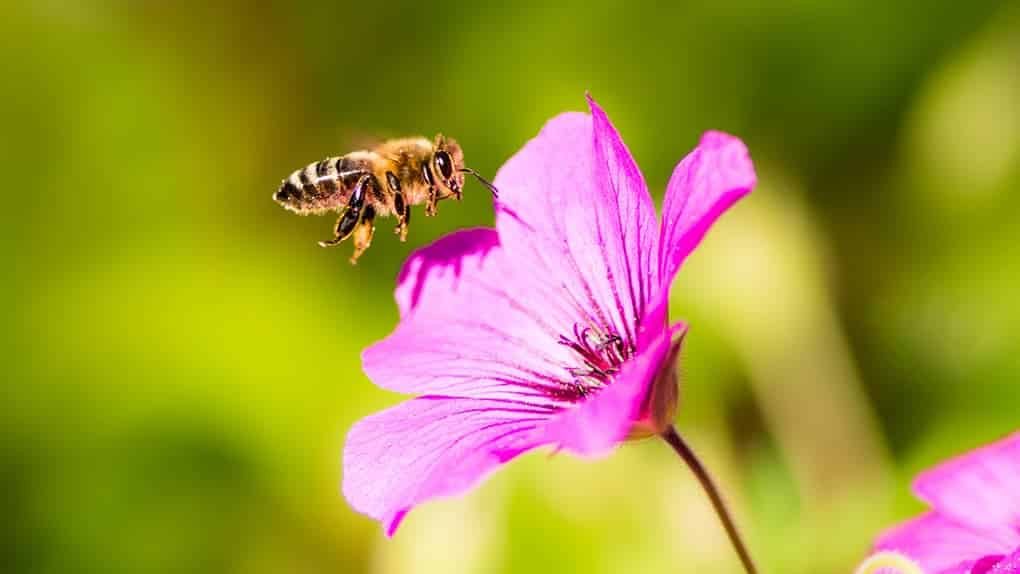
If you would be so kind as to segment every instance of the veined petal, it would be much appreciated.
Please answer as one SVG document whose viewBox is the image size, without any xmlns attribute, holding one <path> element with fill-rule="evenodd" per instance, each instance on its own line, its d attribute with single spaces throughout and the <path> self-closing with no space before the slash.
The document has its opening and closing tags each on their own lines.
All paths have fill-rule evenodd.
<svg viewBox="0 0 1020 574">
<path fill-rule="evenodd" d="M 499 170 L 494 182 L 500 193 L 496 222 L 500 238 L 516 273 L 533 275 L 541 297 L 562 300 L 580 324 L 602 327 L 633 341 L 634 327 L 642 317 L 650 270 L 647 265 L 655 248 L 655 211 L 641 175 L 621 139 L 601 109 L 591 101 L 592 115 L 570 112 L 551 119 L 546 126 Z"/>
<path fill-rule="evenodd" d="M 939 515 L 933 511 L 892 528 L 883 534 L 876 544 L 876 550 L 894 550 L 912 558 L 920 564 L 925 572 L 938 573 L 960 568 L 963 564 L 972 563 L 988 555 L 1003 554 L 1011 549 L 988 538 L 986 534 Z"/>
<path fill-rule="evenodd" d="M 598 229 L 607 231 L 612 238 L 619 238 L 619 247 L 606 254 L 609 265 L 607 271 L 613 295 L 631 305 L 629 319 L 635 325 L 644 315 L 658 271 L 655 258 L 658 242 L 658 223 L 654 206 L 642 174 L 624 142 L 604 111 L 589 94 L 587 98 L 592 116 L 594 136 L 596 198 L 592 206 L 596 213 Z"/>
<path fill-rule="evenodd" d="M 458 494 L 472 487 L 501 465 L 535 446 L 534 429 L 550 418 L 547 411 L 498 401 L 439 397 L 420 397 L 362 419 L 348 432 L 343 457 L 343 494 L 355 509 L 382 522 L 387 535 L 392 535 L 407 512 L 415 506 L 433 498 Z"/>
<path fill-rule="evenodd" d="M 685 259 L 699 243 L 716 219 L 734 203 L 749 192 L 756 183 L 756 175 L 746 147 L 740 139 L 724 133 L 710 131 L 703 135 L 697 148 L 685 157 L 676 167 L 668 184 L 664 200 L 659 245 L 659 276 L 663 290 L 668 291 L 673 278 Z"/>
<path fill-rule="evenodd" d="M 1009 544 L 1008 551 L 1020 545 L 1020 431 L 997 442 L 980 448 L 945 462 L 919 475 L 913 485 L 915 494 L 933 506 L 936 511 L 962 524 L 966 524 L 985 531 L 1003 544 Z"/>
<path fill-rule="evenodd" d="M 398 277 L 395 295 L 401 317 L 405 317 L 420 305 L 442 306 L 458 296 L 463 274 L 481 268 L 488 252 L 500 244 L 495 228 L 475 228 L 450 233 L 426 247 L 414 251 L 405 262 Z"/>
<path fill-rule="evenodd" d="M 571 380 L 566 368 L 575 362 L 570 350 L 557 342 L 559 335 L 572 332 L 576 320 L 570 311 L 557 304 L 563 300 L 537 292 L 528 274 L 512 267 L 492 230 L 477 229 L 455 233 L 413 253 L 401 273 L 396 295 L 404 317 L 392 334 L 363 351 L 363 367 L 372 382 L 384 388 L 404 393 L 523 401 L 554 408 L 564 380 Z"/>
</svg>

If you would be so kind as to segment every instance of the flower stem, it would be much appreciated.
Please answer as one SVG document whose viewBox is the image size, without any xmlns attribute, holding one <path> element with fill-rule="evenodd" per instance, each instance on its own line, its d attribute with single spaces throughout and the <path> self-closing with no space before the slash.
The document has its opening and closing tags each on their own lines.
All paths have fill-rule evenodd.
<svg viewBox="0 0 1020 574">
<path fill-rule="evenodd" d="M 709 474 L 696 455 L 671 424 L 660 436 L 673 448 L 698 479 L 709 498 L 716 513 L 719 517 L 733 546 L 741 561 L 747 574 L 757 574 L 757 570 L 747 548 L 742 539 L 728 510 L 722 499 L 719 491 Z"/>
</svg>

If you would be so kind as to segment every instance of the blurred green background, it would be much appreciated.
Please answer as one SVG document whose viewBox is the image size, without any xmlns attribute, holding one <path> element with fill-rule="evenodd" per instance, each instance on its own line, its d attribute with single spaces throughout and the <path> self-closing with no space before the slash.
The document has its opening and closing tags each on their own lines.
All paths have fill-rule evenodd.
<svg viewBox="0 0 1020 574">
<path fill-rule="evenodd" d="M 269 200 L 280 180 L 296 168 L 380 137 L 443 132 L 461 140 L 470 165 L 490 175 L 555 113 L 582 108 L 589 89 L 619 127 L 658 201 L 673 166 L 706 129 L 724 129 L 745 138 L 759 167 L 760 188 L 723 219 L 679 276 L 671 313 L 692 323 L 685 350 L 679 427 L 714 470 L 765 573 L 850 572 L 881 528 L 922 508 L 907 492 L 911 475 L 941 459 L 1018 427 L 1020 366 L 1020 3 L 988 1 L 655 3 L 517 2 L 507 6 L 431 2 L 247 4 L 41 1 L 6 4 L 0 55 L 5 81 L 0 94 L 0 154 L 8 199 L 1 228 L 7 257 L 4 414 L 0 422 L 0 491 L 5 492 L 2 571 L 19 573 L 536 572 L 739 572 L 739 566 L 693 478 L 660 441 L 635 442 L 597 463 L 535 453 L 516 462 L 467 497 L 429 504 L 412 513 L 394 540 L 385 539 L 376 523 L 351 511 L 339 493 L 343 433 L 359 418 L 402 399 L 374 387 L 360 371 L 359 351 L 395 326 L 394 278 L 407 252 L 455 229 L 493 223 L 490 198 L 472 183 L 462 204 L 443 204 L 438 218 L 417 217 L 406 245 L 390 235 L 387 221 L 357 268 L 347 264 L 350 246 L 324 251 L 314 241 L 329 237 L 333 218 L 296 218 Z"/>
</svg>

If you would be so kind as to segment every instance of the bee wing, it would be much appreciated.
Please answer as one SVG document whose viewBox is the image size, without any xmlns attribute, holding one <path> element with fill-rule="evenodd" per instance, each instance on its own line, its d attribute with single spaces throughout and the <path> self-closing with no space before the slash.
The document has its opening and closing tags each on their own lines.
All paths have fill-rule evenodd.
<svg viewBox="0 0 1020 574">
<path fill-rule="evenodd" d="M 344 144 L 340 149 L 357 150 L 371 150 L 376 148 L 387 140 L 376 134 L 371 134 L 367 132 L 356 130 L 342 132 L 340 136 L 340 141 Z"/>
</svg>

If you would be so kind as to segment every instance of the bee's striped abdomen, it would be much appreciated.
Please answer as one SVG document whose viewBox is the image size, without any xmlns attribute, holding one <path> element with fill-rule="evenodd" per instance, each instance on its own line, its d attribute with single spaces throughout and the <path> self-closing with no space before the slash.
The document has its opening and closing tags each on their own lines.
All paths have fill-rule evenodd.
<svg viewBox="0 0 1020 574">
<path fill-rule="evenodd" d="M 313 163 L 293 172 L 282 184 L 274 195 L 274 200 L 290 210 L 300 213 L 320 213 L 343 207 L 358 179 L 370 170 L 369 162 L 362 159 L 353 159 L 348 156 L 329 158 Z"/>
</svg>

